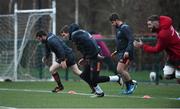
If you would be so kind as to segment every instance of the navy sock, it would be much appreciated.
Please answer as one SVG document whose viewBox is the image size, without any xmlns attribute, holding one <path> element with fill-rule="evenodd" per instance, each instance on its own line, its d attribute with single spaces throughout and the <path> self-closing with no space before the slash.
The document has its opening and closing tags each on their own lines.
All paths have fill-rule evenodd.
<svg viewBox="0 0 180 109">
<path fill-rule="evenodd" d="M 56 73 L 52 74 L 53 77 L 59 87 L 63 87 L 62 83 L 61 82 L 60 77 L 58 73 L 59 72 L 54 72 Z"/>
</svg>

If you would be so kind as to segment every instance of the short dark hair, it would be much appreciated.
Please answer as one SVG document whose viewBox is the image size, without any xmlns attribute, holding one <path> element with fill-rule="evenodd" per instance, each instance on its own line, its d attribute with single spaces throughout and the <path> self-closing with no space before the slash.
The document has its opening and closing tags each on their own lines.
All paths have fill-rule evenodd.
<svg viewBox="0 0 180 109">
<path fill-rule="evenodd" d="M 152 15 L 148 17 L 147 20 L 150 21 L 159 21 L 159 16 L 157 15 Z"/>
<path fill-rule="evenodd" d="M 60 33 L 66 32 L 64 33 L 67 33 L 69 32 L 69 26 L 67 25 L 65 25 L 61 28 Z"/>
<path fill-rule="evenodd" d="M 120 20 L 119 15 L 116 13 L 112 13 L 109 18 L 110 21 Z"/>
<path fill-rule="evenodd" d="M 36 33 L 36 37 L 48 36 L 47 35 L 47 33 L 45 31 L 41 30 Z"/>
</svg>

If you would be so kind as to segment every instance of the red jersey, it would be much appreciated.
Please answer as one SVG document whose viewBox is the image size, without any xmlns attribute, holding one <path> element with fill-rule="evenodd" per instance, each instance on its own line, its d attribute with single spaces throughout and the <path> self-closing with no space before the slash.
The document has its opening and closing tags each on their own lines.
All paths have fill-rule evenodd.
<svg viewBox="0 0 180 109">
<path fill-rule="evenodd" d="M 153 53 L 157 53 L 161 51 L 165 50 L 168 56 L 168 59 L 172 61 L 177 61 L 179 60 L 180 62 L 180 37 L 179 35 L 173 27 L 172 24 L 172 19 L 170 17 L 164 16 L 160 16 L 160 18 L 159 22 L 160 26 L 157 32 L 157 42 L 155 46 L 151 46 L 146 44 L 143 44 L 143 48 L 145 52 Z"/>
<path fill-rule="evenodd" d="M 101 54 L 102 56 L 111 57 L 111 53 L 109 49 L 104 41 L 102 41 L 97 39 L 101 39 L 104 37 L 102 35 L 98 34 L 93 34 L 92 36 L 96 41 L 98 45 L 101 49 Z"/>
</svg>

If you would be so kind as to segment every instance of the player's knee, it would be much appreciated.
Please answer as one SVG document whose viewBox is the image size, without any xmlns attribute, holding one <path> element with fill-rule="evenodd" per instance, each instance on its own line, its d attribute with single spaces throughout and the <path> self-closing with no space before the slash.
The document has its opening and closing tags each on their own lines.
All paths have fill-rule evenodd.
<svg viewBox="0 0 180 109">
<path fill-rule="evenodd" d="M 78 69 L 73 69 L 73 73 L 77 75 L 81 75 L 82 73 L 83 72 Z"/>
<path fill-rule="evenodd" d="M 51 69 L 49 69 L 49 71 L 52 75 L 54 71 Z"/>
<path fill-rule="evenodd" d="M 60 66 L 59 63 L 55 63 L 51 65 L 49 69 L 49 72 L 52 74 L 57 71 L 57 70 Z"/>
<path fill-rule="evenodd" d="M 57 71 L 53 68 L 50 68 L 49 71 L 52 75 L 55 71 L 56 72 Z"/>
<path fill-rule="evenodd" d="M 180 79 L 180 70 L 176 70 L 175 73 L 175 77 L 178 79 Z"/>
<path fill-rule="evenodd" d="M 124 71 L 124 69 L 120 67 L 117 68 L 118 73 L 122 74 Z"/>
</svg>

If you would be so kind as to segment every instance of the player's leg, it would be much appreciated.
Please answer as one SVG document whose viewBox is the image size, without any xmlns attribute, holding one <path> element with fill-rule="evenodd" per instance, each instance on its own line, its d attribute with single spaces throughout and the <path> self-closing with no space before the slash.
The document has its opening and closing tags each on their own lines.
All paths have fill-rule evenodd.
<svg viewBox="0 0 180 109">
<path fill-rule="evenodd" d="M 88 64 L 84 66 L 84 68 L 83 72 L 81 76 L 84 76 L 89 82 L 90 80 L 91 85 L 90 86 L 92 90 L 92 92 L 90 92 L 96 94 L 97 97 L 103 97 L 104 95 L 104 93 L 100 86 L 96 83 L 95 84 L 92 80 L 92 75 L 90 69 L 90 65 Z M 98 73 L 97 75 L 99 75 Z"/>
<path fill-rule="evenodd" d="M 109 76 L 99 76 L 99 74 L 101 67 L 100 69 L 101 65 L 101 63 L 98 59 L 96 60 L 91 60 L 90 63 L 91 74 L 92 76 L 91 75 L 93 83 L 97 83 L 110 82 L 117 82 L 121 80 L 121 77 L 119 75 Z"/>
<path fill-rule="evenodd" d="M 123 79 L 126 86 L 126 90 L 123 91 L 123 94 L 132 94 L 135 90 L 137 86 L 137 83 L 134 79 L 133 81 L 128 71 L 128 67 L 129 67 L 130 60 L 123 59 L 119 61 L 117 67 L 117 71 L 119 72 Z"/>
<path fill-rule="evenodd" d="M 104 93 L 100 86 L 95 82 L 93 80 L 93 76 L 91 72 L 91 68 L 89 62 L 88 63 L 84 65 L 84 68 L 82 74 L 80 76 L 81 78 L 85 78 L 83 79 L 85 80 L 90 83 L 89 84 L 89 85 L 92 90 L 92 93 L 96 94 L 92 97 L 103 97 L 104 95 Z M 99 75 L 98 71 L 96 74 Z"/>
<path fill-rule="evenodd" d="M 87 71 L 88 70 L 83 71 L 83 72 L 78 68 L 77 64 L 75 64 L 71 66 L 71 68 L 74 74 L 78 75 L 79 77 L 85 81 L 91 86 L 92 85 L 92 81 L 91 83 L 89 75 Z M 87 69 L 87 68 L 86 67 L 86 69 Z"/>
<path fill-rule="evenodd" d="M 163 69 L 164 73 L 163 71 L 164 75 L 164 78 L 168 80 L 177 78 L 178 76 L 179 78 L 179 73 L 178 72 L 180 69 L 180 61 L 179 60 L 175 61 L 167 60 L 167 61 Z"/>
<path fill-rule="evenodd" d="M 117 69 L 118 72 L 122 75 L 123 79 L 125 82 L 130 81 L 132 80 L 130 76 L 128 71 L 126 70 L 127 68 L 126 69 L 127 65 L 121 62 L 118 62 Z"/>
<path fill-rule="evenodd" d="M 90 78 L 90 69 L 89 65 L 84 66 L 84 68 L 83 72 L 80 70 L 79 69 L 77 65 L 77 64 L 71 66 L 72 71 L 87 83 L 88 83 L 88 84 L 92 91 L 91 93 L 102 93 L 103 92 L 99 85 L 95 84 L 93 84 L 92 80 Z"/>
<path fill-rule="evenodd" d="M 67 61 L 66 62 L 68 67 L 70 67 L 72 69 L 73 73 L 77 75 L 82 79 L 89 84 L 90 87 L 92 87 L 92 83 L 89 78 L 90 78 L 86 73 L 86 71 L 84 71 L 82 72 L 78 67 L 75 61 L 75 58 L 73 52 L 71 55 L 70 53 L 67 57 Z"/>
<path fill-rule="evenodd" d="M 75 75 L 79 75 L 78 76 L 82 74 L 82 71 L 78 68 L 77 64 L 73 64 L 75 65 L 71 65 L 70 67 Z"/>
<path fill-rule="evenodd" d="M 91 70 L 90 76 L 93 83 L 94 84 L 96 84 L 106 82 L 116 82 L 121 80 L 120 76 L 117 75 L 113 76 L 99 76 L 100 68 L 100 64 L 102 64 L 98 61 L 100 60 L 95 60 L 97 59 L 93 60 L 90 60 L 90 72 Z M 99 97 L 103 97 L 104 96 L 104 92 L 101 90 L 99 90 L 98 94 L 96 91 L 95 96 Z M 100 86 L 96 86 L 95 89 L 99 87 Z"/>
<path fill-rule="evenodd" d="M 71 67 L 71 68 L 73 72 L 73 73 L 77 75 L 87 83 L 88 83 L 88 84 L 90 87 L 92 91 L 93 92 L 97 92 L 102 89 L 96 84 L 93 84 L 90 78 L 90 69 L 89 65 L 85 65 L 84 68 L 83 72 L 80 70 L 75 62 L 75 59 L 73 54 L 69 54 L 67 57 L 67 61 L 65 62 L 67 62 L 67 66 L 70 67 Z"/>
<path fill-rule="evenodd" d="M 129 54 L 129 58 L 124 59 L 124 52 L 119 52 L 117 55 L 118 61 L 117 68 L 117 72 L 121 75 L 126 86 L 126 90 L 123 91 L 123 94 L 132 94 L 135 90 L 137 86 L 137 83 L 134 79 L 133 81 L 128 71 L 130 64 L 130 63 L 133 58 L 133 53 L 131 53 Z"/>
<path fill-rule="evenodd" d="M 52 91 L 52 92 L 56 92 L 55 93 L 63 90 L 64 88 L 62 83 L 61 82 L 60 76 L 59 75 L 57 71 L 57 70 L 60 66 L 60 64 L 56 62 L 54 62 L 50 67 L 49 71 L 52 75 L 54 79 L 57 84 L 57 88 L 56 86 Z"/>
<path fill-rule="evenodd" d="M 103 97 L 104 95 L 104 93 L 100 86 L 98 84 L 97 79 L 98 81 L 97 77 L 99 77 L 99 71 L 97 72 L 93 72 L 92 73 L 91 68 L 89 65 L 89 75 L 90 79 L 92 82 L 92 84 L 95 90 L 95 91 L 94 95 L 95 93 L 94 97 Z M 103 79 L 103 81 L 104 81 L 104 80 Z"/>
</svg>

